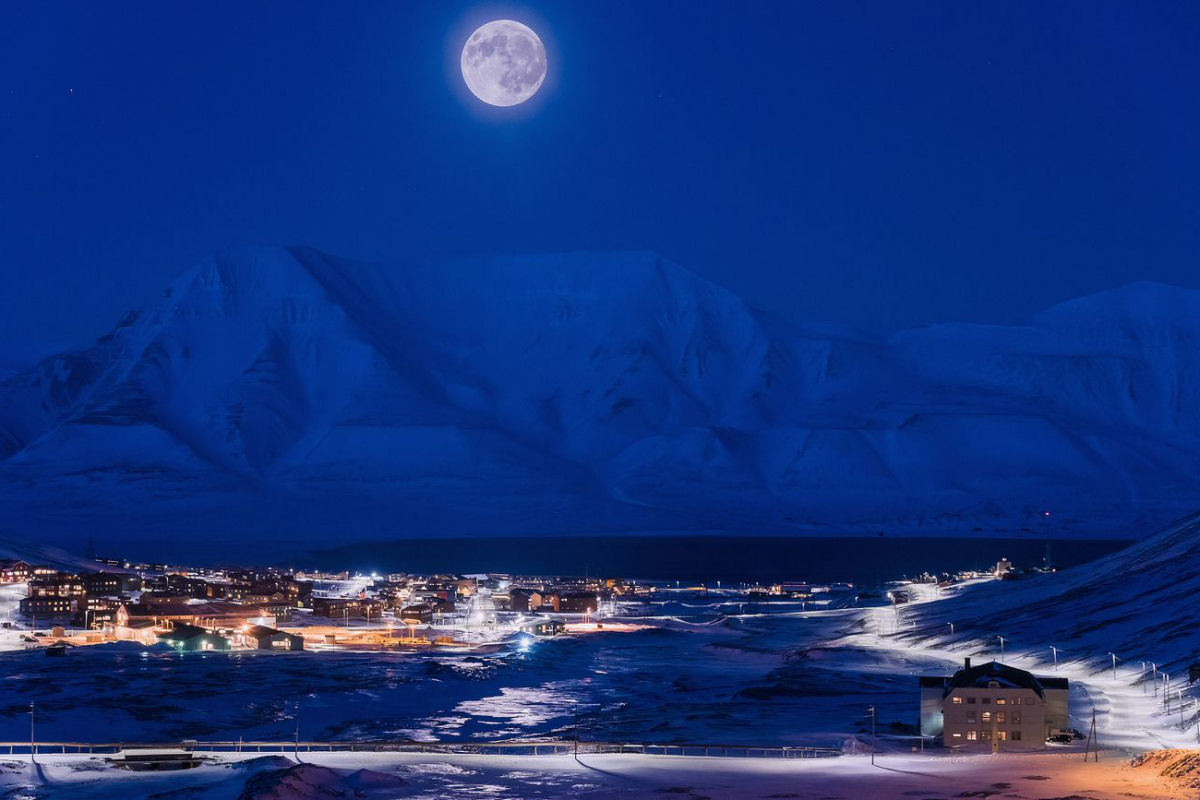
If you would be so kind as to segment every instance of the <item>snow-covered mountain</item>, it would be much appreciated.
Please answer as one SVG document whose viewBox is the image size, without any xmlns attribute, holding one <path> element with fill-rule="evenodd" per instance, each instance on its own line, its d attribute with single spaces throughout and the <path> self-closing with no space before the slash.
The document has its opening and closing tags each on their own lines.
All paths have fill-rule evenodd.
<svg viewBox="0 0 1200 800">
<path fill-rule="evenodd" d="M 308 249 L 253 248 L 220 255 L 182 275 L 157 302 L 128 316 L 90 348 L 55 355 L 0 382 L 0 524 L 11 531 L 89 528 L 123 535 L 202 534 L 215 539 L 303 537 L 318 542 L 345 535 L 676 530 L 750 532 L 1041 532 L 1040 511 L 1054 508 L 1056 530 L 1123 534 L 1149 530 L 1200 505 L 1200 293 L 1144 283 L 1059 305 L 1020 327 L 941 325 L 905 331 L 886 341 L 766 318 L 733 295 L 650 253 L 481 258 L 382 266 L 348 262 Z"/>
</svg>

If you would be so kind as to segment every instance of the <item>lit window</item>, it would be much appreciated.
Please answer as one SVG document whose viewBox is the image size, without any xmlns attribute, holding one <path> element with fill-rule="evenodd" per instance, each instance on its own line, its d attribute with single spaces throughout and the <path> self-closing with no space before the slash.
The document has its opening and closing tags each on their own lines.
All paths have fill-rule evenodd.
<svg viewBox="0 0 1200 800">
<path fill-rule="evenodd" d="M 998 740 L 1002 741 L 1006 741 L 1008 737 L 1007 736 L 1007 731 L 1003 730 L 997 731 L 997 736 Z"/>
<path fill-rule="evenodd" d="M 952 732 L 952 738 L 953 738 L 957 739 L 962 738 L 962 734 L 958 732 L 954 732 L 953 734 Z"/>
<path fill-rule="evenodd" d="M 1022 704 L 1022 698 L 1018 697 L 1017 697 L 1013 699 L 1012 703 L 1018 705 Z"/>
<path fill-rule="evenodd" d="M 992 713 L 989 711 L 984 711 L 981 716 L 982 722 L 987 723 L 991 721 L 992 717 Z"/>
<path fill-rule="evenodd" d="M 977 731 L 973 730 L 966 731 L 966 738 L 971 741 L 977 740 Z"/>
<path fill-rule="evenodd" d="M 998 711 L 996 714 L 996 721 L 999 723 L 1006 723 L 1006 713 L 1002 711 Z"/>
<path fill-rule="evenodd" d="M 954 696 L 951 702 L 954 704 L 962 704 L 963 701 L 961 696 Z"/>
<path fill-rule="evenodd" d="M 1002 705 L 1006 704 L 1006 699 L 1002 697 L 996 699 L 996 704 L 998 705 Z"/>
</svg>

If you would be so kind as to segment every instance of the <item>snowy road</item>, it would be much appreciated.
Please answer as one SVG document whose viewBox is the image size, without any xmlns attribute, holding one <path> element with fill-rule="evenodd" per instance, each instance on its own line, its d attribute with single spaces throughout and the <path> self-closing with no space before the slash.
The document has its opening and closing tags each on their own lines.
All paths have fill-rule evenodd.
<svg viewBox="0 0 1200 800">
<path fill-rule="evenodd" d="M 0 766 L 0 787 L 25 800 L 99 800 L 103 798 L 184 798 L 200 800 L 236 800 L 255 776 L 290 774 L 293 782 L 286 784 L 293 794 L 271 796 L 339 796 L 333 792 L 352 788 L 365 798 L 544 800 L 569 797 L 579 800 L 645 800 L 676 796 L 685 800 L 759 800 L 773 798 L 840 800 L 1003 796 L 1029 799 L 1078 797 L 1135 800 L 1183 800 L 1190 791 L 1163 781 L 1158 768 L 1134 768 L 1125 760 L 1107 755 L 1099 763 L 1084 765 L 1077 756 L 1059 754 L 953 757 L 885 756 L 873 767 L 865 757 L 787 761 L 623 755 L 580 757 L 432 756 L 419 754 L 322 754 L 304 758 L 305 766 L 291 769 L 292 761 L 279 757 L 239 760 L 224 756 L 197 769 L 173 773 L 134 773 L 113 769 L 88 757 L 56 756 L 35 767 L 11 761 Z"/>
</svg>

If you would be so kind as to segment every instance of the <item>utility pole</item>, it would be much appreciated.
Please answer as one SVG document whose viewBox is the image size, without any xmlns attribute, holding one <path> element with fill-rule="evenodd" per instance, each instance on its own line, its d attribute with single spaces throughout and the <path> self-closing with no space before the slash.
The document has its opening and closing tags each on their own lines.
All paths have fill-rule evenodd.
<svg viewBox="0 0 1200 800">
<path fill-rule="evenodd" d="M 574 728 L 573 757 L 578 763 L 579 741 L 580 735 L 578 706 L 577 702 L 574 706 Z"/>
<path fill-rule="evenodd" d="M 1099 749 L 1096 722 L 1096 712 L 1094 707 L 1092 713 L 1091 725 L 1085 748 L 1085 763 L 1089 762 L 1089 758 L 1098 763 L 1098 755 Z"/>
<path fill-rule="evenodd" d="M 1117 679 L 1117 665 L 1118 657 L 1112 652 L 1106 653 L 1111 656 L 1112 662 L 1113 680 L 1116 681 Z"/>
<path fill-rule="evenodd" d="M 30 756 L 31 764 L 36 763 L 36 754 L 35 721 L 35 703 L 31 700 L 29 709 L 30 719 Z"/>
<path fill-rule="evenodd" d="M 1057 671 L 1058 669 L 1058 665 L 1057 656 L 1058 650 L 1055 646 L 1051 645 L 1050 648 L 1052 652 L 1054 666 L 1054 670 Z"/>
<path fill-rule="evenodd" d="M 950 633 L 952 637 L 955 633 L 955 627 L 953 622 L 949 622 L 947 623 L 950 629 Z"/>
<path fill-rule="evenodd" d="M 1005 660 L 1004 659 L 1004 648 L 1005 640 L 1003 636 L 998 636 L 1000 647 L 1001 661 Z"/>
</svg>

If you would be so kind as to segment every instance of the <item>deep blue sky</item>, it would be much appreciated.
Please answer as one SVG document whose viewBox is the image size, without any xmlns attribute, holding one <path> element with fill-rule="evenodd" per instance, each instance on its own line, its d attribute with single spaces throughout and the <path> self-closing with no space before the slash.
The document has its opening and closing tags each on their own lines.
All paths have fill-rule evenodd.
<svg viewBox="0 0 1200 800">
<path fill-rule="evenodd" d="M 432 253 L 634 248 L 656 250 L 773 312 L 880 329 L 927 321 L 1014 322 L 1055 301 L 1143 278 L 1200 287 L 1200 3 L 1073 2 L 806 3 L 604 0 L 515 4 L 433 2 L 6 2 L 0 16 L 0 358 L 90 339 L 197 259 L 221 247 L 245 242 L 310 244 L 342 255 L 387 260 Z M 469 98 L 456 71 L 460 43 L 474 25 L 497 16 L 533 25 L 547 40 L 552 73 L 535 101 L 504 113 Z"/>
</svg>

